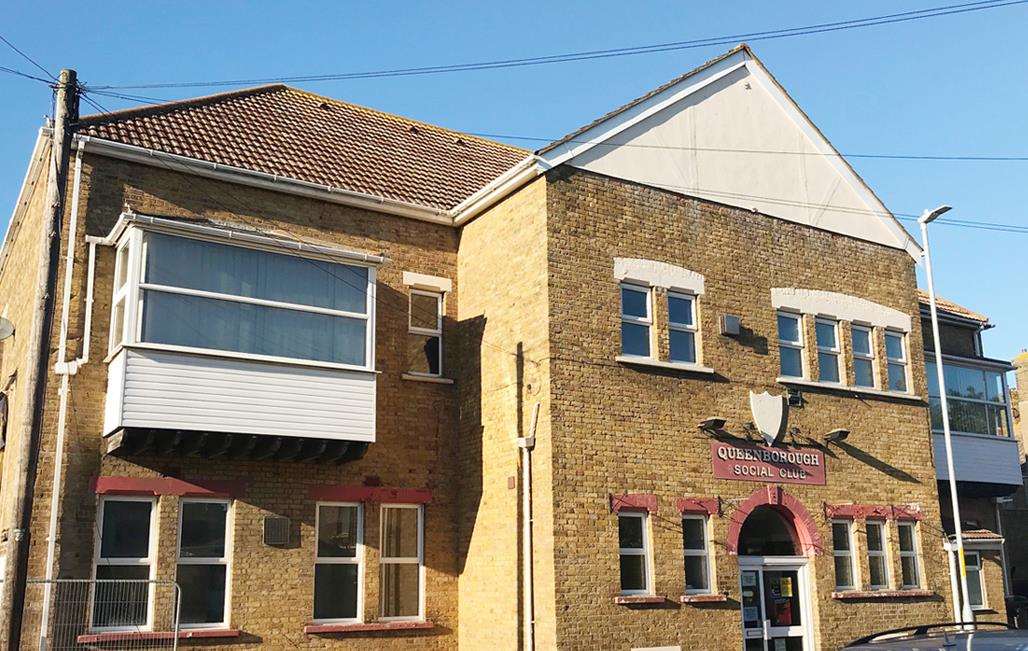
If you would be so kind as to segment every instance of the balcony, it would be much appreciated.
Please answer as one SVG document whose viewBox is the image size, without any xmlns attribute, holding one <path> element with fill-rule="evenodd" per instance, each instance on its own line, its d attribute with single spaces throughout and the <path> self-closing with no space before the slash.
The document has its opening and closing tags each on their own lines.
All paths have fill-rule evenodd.
<svg viewBox="0 0 1028 651">
<path fill-rule="evenodd" d="M 1012 367 L 1006 362 L 981 358 L 968 358 L 944 355 L 943 362 L 954 457 L 954 469 L 961 493 L 968 496 L 997 496 L 1013 494 L 1023 483 L 1016 439 L 1011 436 L 1009 394 L 1004 373 Z M 937 480 L 948 480 L 947 459 L 943 434 L 941 403 L 934 361 L 928 361 L 926 371 L 928 376 L 930 413 Z M 934 354 L 926 353 L 928 360 L 934 360 Z"/>
</svg>

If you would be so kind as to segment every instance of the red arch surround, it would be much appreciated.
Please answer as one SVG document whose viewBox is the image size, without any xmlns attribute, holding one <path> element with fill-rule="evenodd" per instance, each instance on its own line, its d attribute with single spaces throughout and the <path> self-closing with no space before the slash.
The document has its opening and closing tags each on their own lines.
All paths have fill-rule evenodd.
<svg viewBox="0 0 1028 651">
<path fill-rule="evenodd" d="M 774 509 L 786 519 L 796 533 L 800 547 L 804 555 L 811 556 L 822 552 L 822 541 L 815 522 L 812 516 L 798 499 L 787 493 L 779 486 L 769 484 L 756 490 L 729 516 L 730 520 L 726 540 L 726 548 L 730 554 L 737 554 L 740 534 L 746 518 L 758 507 L 768 506 Z"/>
</svg>

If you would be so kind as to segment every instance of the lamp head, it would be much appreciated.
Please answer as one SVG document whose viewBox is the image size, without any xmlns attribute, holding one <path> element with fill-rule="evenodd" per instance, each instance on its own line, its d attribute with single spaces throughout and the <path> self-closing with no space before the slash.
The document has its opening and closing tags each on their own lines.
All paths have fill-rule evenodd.
<svg viewBox="0 0 1028 651">
<path fill-rule="evenodd" d="M 946 205 L 941 205 L 932 210 L 925 210 L 922 214 L 918 221 L 921 223 L 926 224 L 930 223 L 946 212 L 950 211 L 953 207 Z"/>
<path fill-rule="evenodd" d="M 727 419 L 720 417 L 710 417 L 701 421 L 698 426 L 700 430 L 708 434 L 713 434 L 723 429 L 727 423 Z"/>
<path fill-rule="evenodd" d="M 826 435 L 824 439 L 826 443 L 838 443 L 846 439 L 850 434 L 849 430 L 843 428 L 839 428 L 831 431 Z"/>
</svg>

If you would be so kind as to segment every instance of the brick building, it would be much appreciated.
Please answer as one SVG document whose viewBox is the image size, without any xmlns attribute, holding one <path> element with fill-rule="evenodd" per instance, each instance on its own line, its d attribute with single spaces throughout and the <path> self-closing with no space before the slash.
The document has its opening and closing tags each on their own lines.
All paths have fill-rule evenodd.
<svg viewBox="0 0 1028 651">
<path fill-rule="evenodd" d="M 8 409 L 0 513 L 5 558 L 24 547 L 26 561 L 5 566 L 5 641 L 34 649 L 40 637 L 101 646 L 174 636 L 174 594 L 181 590 L 180 644 L 238 648 L 533 648 L 830 649 L 877 629 L 952 619 L 952 591 L 933 455 L 915 268 L 918 246 L 747 47 L 742 45 L 534 153 L 278 85 L 84 118 L 77 124 L 58 264 L 59 293 L 49 345 L 42 420 L 27 411 L 26 342 L 39 294 L 32 282 L 40 262 L 49 135 L 42 131 L 0 258 L 0 300 L 16 334 L 4 341 L 1 374 Z M 56 504 L 52 564 L 47 561 L 51 503 Z"/>
</svg>

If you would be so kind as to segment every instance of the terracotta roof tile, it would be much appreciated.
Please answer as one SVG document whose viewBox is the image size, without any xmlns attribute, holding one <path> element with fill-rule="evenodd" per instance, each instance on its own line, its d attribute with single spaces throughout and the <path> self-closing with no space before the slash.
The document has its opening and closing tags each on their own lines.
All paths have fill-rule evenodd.
<svg viewBox="0 0 1028 651">
<path fill-rule="evenodd" d="M 154 106 L 83 117 L 78 126 L 79 133 L 92 137 L 324 185 L 441 210 L 450 210 L 529 154 L 526 150 L 329 98 L 282 85 L 269 85 Z"/>
<path fill-rule="evenodd" d="M 936 295 L 937 302 L 937 306 L 940 311 L 946 312 L 987 325 L 990 319 L 985 315 L 971 310 L 956 303 Z M 925 290 L 918 288 L 918 297 L 921 305 L 927 307 L 930 301 L 928 293 Z"/>
</svg>

